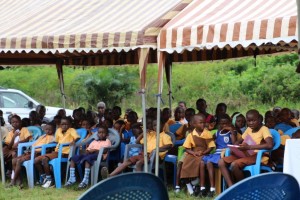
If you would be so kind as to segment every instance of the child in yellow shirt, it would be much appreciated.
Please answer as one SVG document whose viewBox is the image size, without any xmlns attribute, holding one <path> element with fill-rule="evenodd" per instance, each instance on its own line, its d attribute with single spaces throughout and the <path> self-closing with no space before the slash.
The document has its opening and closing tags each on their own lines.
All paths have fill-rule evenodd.
<svg viewBox="0 0 300 200">
<path fill-rule="evenodd" d="M 21 120 L 21 118 L 17 115 L 13 115 L 11 118 L 11 124 L 13 128 L 8 134 L 5 139 L 4 143 L 3 152 L 4 157 L 4 161 L 6 165 L 8 172 L 10 172 L 12 168 L 12 159 L 16 157 L 17 155 L 18 144 L 21 143 L 28 142 L 31 136 L 31 135 L 27 128 L 26 127 L 22 127 Z"/>
<path fill-rule="evenodd" d="M 58 152 L 60 144 L 67 143 L 72 143 L 69 145 L 73 145 L 80 137 L 74 128 L 71 128 L 71 119 L 67 117 L 65 117 L 61 119 L 61 124 L 60 128 L 57 129 L 55 135 L 55 142 L 57 142 L 57 145 L 55 149 L 52 153 L 50 153 L 36 157 L 35 159 L 35 163 L 34 164 L 36 169 L 38 170 L 40 177 L 46 177 L 46 180 L 45 180 L 43 185 L 41 186 L 44 188 L 48 188 L 54 186 L 54 182 L 51 176 L 50 171 L 49 161 L 58 157 Z M 70 150 L 69 146 L 65 147 L 63 147 L 62 152 L 62 157 L 67 158 Z"/>
<path fill-rule="evenodd" d="M 31 153 L 29 152 L 27 152 L 22 155 L 13 159 L 12 162 L 13 169 L 14 171 L 14 176 L 12 180 L 11 181 L 10 185 L 16 185 L 17 181 L 20 187 L 22 187 L 21 179 L 20 175 L 21 169 L 23 162 L 31 159 Z M 54 142 L 54 125 L 53 125 L 49 123 L 44 126 L 44 131 L 46 134 L 39 137 L 39 139 L 31 146 L 38 146 L 49 143 Z M 41 150 L 40 148 L 35 150 L 35 156 L 40 155 Z"/>
</svg>

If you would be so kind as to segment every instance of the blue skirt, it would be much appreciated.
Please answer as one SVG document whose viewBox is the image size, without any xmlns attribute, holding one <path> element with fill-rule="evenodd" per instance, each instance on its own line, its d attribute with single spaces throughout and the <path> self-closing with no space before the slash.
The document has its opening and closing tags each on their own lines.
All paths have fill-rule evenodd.
<svg viewBox="0 0 300 200">
<path fill-rule="evenodd" d="M 210 162 L 214 164 L 218 165 L 218 161 L 220 160 L 221 156 L 221 154 L 220 153 L 216 153 L 214 154 L 210 154 L 202 157 L 202 159 L 206 165 L 209 161 Z"/>
<path fill-rule="evenodd" d="M 85 162 L 87 162 L 91 165 L 95 164 L 94 163 L 95 160 L 96 162 L 98 155 L 98 151 L 97 153 L 87 154 L 76 155 L 70 158 L 70 160 L 72 160 L 77 164 L 81 164 Z"/>
</svg>

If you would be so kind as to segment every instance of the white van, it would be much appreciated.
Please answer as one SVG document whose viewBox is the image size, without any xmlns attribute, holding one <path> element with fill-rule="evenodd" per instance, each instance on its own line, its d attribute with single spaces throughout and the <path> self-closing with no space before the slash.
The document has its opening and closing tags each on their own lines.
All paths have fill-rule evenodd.
<svg viewBox="0 0 300 200">
<path fill-rule="evenodd" d="M 6 123 L 8 123 L 8 116 L 13 113 L 14 113 L 18 115 L 22 118 L 26 117 L 28 118 L 31 111 L 36 109 L 36 107 L 41 104 L 35 100 L 21 91 L 19 91 L 21 90 L 0 88 L 0 108 L 3 112 L 3 117 Z M 45 106 L 46 108 L 46 113 L 45 117 L 46 117 L 50 119 L 54 117 L 57 113 L 57 111 L 62 108 Z M 68 109 L 64 109 L 66 110 L 66 114 L 67 116 L 71 115 L 72 116 L 73 111 Z"/>
</svg>

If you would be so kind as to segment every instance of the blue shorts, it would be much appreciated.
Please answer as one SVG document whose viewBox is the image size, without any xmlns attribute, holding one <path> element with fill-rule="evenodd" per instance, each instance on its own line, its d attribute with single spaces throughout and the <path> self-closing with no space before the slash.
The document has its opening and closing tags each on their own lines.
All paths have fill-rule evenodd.
<svg viewBox="0 0 300 200">
<path fill-rule="evenodd" d="M 70 158 L 70 160 L 72 160 L 77 164 L 81 164 L 85 162 L 87 162 L 91 165 L 95 164 L 94 163 L 95 160 L 96 162 L 98 155 L 98 151 L 97 153 L 87 154 L 76 155 Z"/>
<path fill-rule="evenodd" d="M 221 158 L 221 154 L 217 153 L 218 154 L 211 154 L 203 156 L 202 159 L 206 165 L 209 161 L 210 162 L 214 164 L 218 165 L 218 162 Z"/>
</svg>

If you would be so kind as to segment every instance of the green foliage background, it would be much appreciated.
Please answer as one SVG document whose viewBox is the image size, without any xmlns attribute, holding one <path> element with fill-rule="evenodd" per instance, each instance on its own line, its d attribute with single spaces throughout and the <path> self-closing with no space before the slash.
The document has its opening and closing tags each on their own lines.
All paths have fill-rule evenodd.
<svg viewBox="0 0 300 200">
<path fill-rule="evenodd" d="M 229 115 L 235 111 L 245 112 L 251 108 L 256 108 L 263 112 L 275 106 L 288 107 L 294 109 L 300 109 L 300 82 L 299 75 L 295 71 L 298 60 L 297 54 L 292 53 L 288 54 L 271 56 L 261 56 L 256 59 L 252 58 L 234 59 L 223 61 L 217 61 L 194 63 L 173 63 L 172 85 L 173 91 L 173 107 L 174 109 L 178 101 L 183 100 L 187 102 L 188 107 L 195 107 L 195 103 L 198 98 L 206 98 L 208 105 L 208 111 L 214 113 L 215 107 L 218 103 L 223 102 L 229 105 Z M 67 107 L 73 109 L 81 106 L 94 110 L 98 101 L 103 100 L 111 107 L 114 105 L 120 105 L 124 110 L 127 108 L 132 108 L 141 114 L 141 98 L 139 94 L 139 71 L 137 66 L 122 66 L 120 67 L 64 67 L 65 91 L 67 98 Z M 55 66 L 22 66 L 0 71 L 0 85 L 3 87 L 20 89 L 37 100 L 45 105 L 57 106 L 61 106 L 61 97 L 59 89 L 59 84 L 56 71 Z M 147 107 L 156 107 L 157 79 L 157 65 L 149 65 L 147 71 Z M 161 107 L 168 107 L 168 87 L 164 79 L 164 88 L 162 97 L 165 104 Z"/>
</svg>

